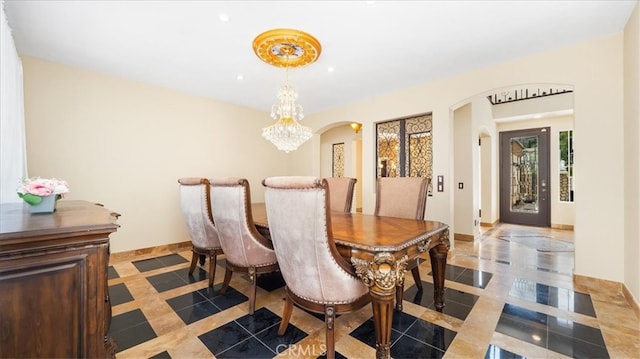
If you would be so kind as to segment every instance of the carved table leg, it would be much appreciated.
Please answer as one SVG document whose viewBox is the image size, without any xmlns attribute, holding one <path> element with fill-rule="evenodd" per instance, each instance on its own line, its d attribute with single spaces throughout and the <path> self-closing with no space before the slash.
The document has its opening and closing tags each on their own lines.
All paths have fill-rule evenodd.
<svg viewBox="0 0 640 359">
<path fill-rule="evenodd" d="M 393 305 L 395 294 L 395 286 L 387 293 L 383 294 L 375 292 L 372 287 L 370 290 L 374 321 L 376 338 L 376 359 L 386 358 L 390 358 L 391 330 L 393 314 Z"/>
<path fill-rule="evenodd" d="M 396 286 L 399 282 L 404 280 L 408 258 L 406 254 L 397 260 L 391 253 L 384 252 L 376 254 L 372 260 L 357 258 L 352 257 L 351 261 L 355 268 L 357 276 L 369 287 L 372 305 L 376 337 L 376 358 L 390 358 L 391 329 L 393 314 L 393 307 L 396 291 Z"/>
<path fill-rule="evenodd" d="M 434 304 L 437 311 L 441 311 L 444 307 L 444 290 L 445 272 L 447 256 L 449 248 L 449 243 L 448 228 L 440 236 L 439 243 L 429 251 L 431 262 L 434 285 Z"/>
</svg>

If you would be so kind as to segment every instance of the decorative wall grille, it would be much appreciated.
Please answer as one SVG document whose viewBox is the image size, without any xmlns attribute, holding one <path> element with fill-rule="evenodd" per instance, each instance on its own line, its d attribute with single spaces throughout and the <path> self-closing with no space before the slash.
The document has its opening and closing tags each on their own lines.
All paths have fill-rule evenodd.
<svg viewBox="0 0 640 359">
<path fill-rule="evenodd" d="M 332 177 L 344 177 L 344 170 L 345 166 L 344 159 L 344 155 L 345 149 L 344 151 L 345 143 L 337 143 L 332 146 L 333 150 L 332 151 Z"/>
<path fill-rule="evenodd" d="M 377 135 L 377 177 L 426 177 L 432 180 L 432 163 L 433 159 L 432 144 L 432 115 L 429 113 L 408 118 L 378 123 L 376 127 Z M 429 183 L 429 194 L 432 195 L 432 184 Z"/>
</svg>

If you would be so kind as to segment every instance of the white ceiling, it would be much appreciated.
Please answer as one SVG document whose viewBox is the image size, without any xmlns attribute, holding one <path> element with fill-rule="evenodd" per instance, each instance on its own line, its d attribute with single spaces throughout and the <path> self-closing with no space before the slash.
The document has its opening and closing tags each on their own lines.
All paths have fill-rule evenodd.
<svg viewBox="0 0 640 359">
<path fill-rule="evenodd" d="M 290 70 L 290 82 L 297 88 L 306 114 L 315 113 L 350 102 L 559 47 L 622 31 L 638 0 L 474 1 L 162 1 L 31 1 L 5 0 L 5 10 L 19 54 L 31 56 L 267 111 L 275 101 L 277 88 L 285 82 L 285 70 L 265 64 L 255 56 L 251 45 L 256 35 L 273 28 L 294 28 L 310 33 L 321 42 L 322 52 L 317 63 Z M 228 14 L 229 22 L 219 20 L 220 13 Z M 326 70 L 331 66 L 336 69 L 333 73 Z"/>
</svg>

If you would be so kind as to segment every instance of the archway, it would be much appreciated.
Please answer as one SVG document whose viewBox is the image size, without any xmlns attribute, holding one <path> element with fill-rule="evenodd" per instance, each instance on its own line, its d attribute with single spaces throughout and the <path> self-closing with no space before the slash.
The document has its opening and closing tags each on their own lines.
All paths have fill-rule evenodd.
<svg viewBox="0 0 640 359">
<path fill-rule="evenodd" d="M 478 234 L 480 224 L 491 226 L 499 221 L 498 133 L 502 131 L 547 126 L 551 127 L 552 135 L 551 147 L 552 151 L 551 168 L 552 208 L 551 227 L 573 229 L 574 202 L 559 202 L 559 157 L 558 144 L 560 130 L 573 130 L 573 87 L 569 85 L 544 83 L 507 86 L 482 92 L 451 106 L 451 117 L 452 139 L 451 143 L 452 159 L 454 164 L 451 182 L 454 191 L 452 197 L 452 215 L 454 226 L 454 238 L 465 240 L 475 239 Z"/>
</svg>

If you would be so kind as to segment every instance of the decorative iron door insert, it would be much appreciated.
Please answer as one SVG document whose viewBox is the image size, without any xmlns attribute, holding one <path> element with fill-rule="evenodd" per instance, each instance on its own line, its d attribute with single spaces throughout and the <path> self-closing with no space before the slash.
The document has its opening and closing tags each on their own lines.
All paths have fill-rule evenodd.
<svg viewBox="0 0 640 359">
<path fill-rule="evenodd" d="M 530 129 L 504 132 L 500 132 L 500 222 L 550 227 L 550 186 L 549 163 L 549 138 L 550 128 Z"/>
</svg>

